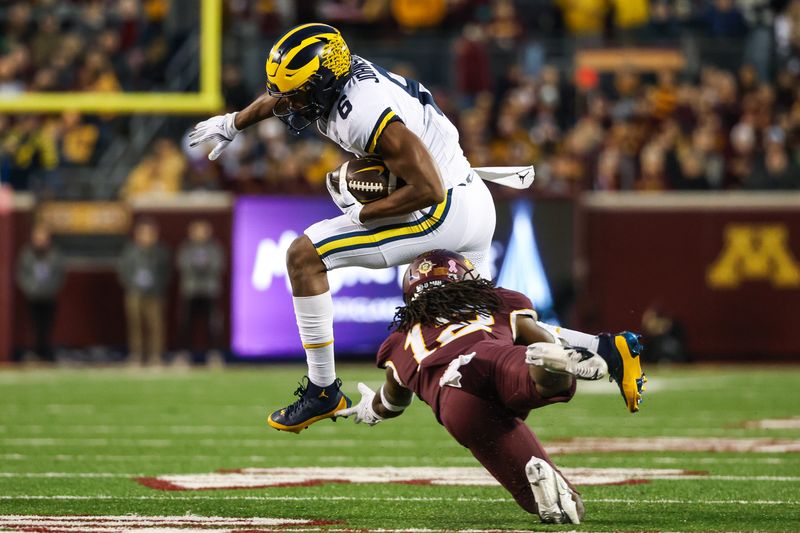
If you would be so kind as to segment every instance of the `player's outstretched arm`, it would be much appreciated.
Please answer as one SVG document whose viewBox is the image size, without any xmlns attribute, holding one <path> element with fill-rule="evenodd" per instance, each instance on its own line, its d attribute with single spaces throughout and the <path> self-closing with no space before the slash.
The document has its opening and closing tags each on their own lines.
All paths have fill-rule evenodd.
<svg viewBox="0 0 800 533">
<path fill-rule="evenodd" d="M 573 379 L 571 375 L 550 372 L 541 366 L 529 365 L 528 372 L 539 394 L 545 398 L 562 394 L 571 386 Z M 516 333 L 515 344 L 529 345 L 540 342 L 561 344 L 559 340 L 554 338 L 548 331 L 538 325 L 533 317 L 525 315 L 517 315 L 515 325 Z"/>
<path fill-rule="evenodd" d="M 519 345 L 529 345 L 538 342 L 551 342 L 560 343 L 559 339 L 554 338 L 552 334 L 537 324 L 535 319 L 526 315 L 517 315 L 515 325 L 516 332 L 515 343 Z"/>
<path fill-rule="evenodd" d="M 387 167 L 394 174 L 403 178 L 407 184 L 387 197 L 365 205 L 360 214 L 361 221 L 407 214 L 426 208 L 443 201 L 445 197 L 445 190 L 435 162 L 427 149 L 420 139 L 399 120 L 386 126 L 379 139 L 377 148 Z"/>
<path fill-rule="evenodd" d="M 354 416 L 355 423 L 365 423 L 372 426 L 386 419 L 400 416 L 413 399 L 413 393 L 399 384 L 394 377 L 391 369 L 387 369 L 387 379 L 377 393 L 363 383 L 358 383 L 358 389 L 362 396 L 358 404 L 348 408 L 336 411 L 335 415 L 345 417 Z"/>
<path fill-rule="evenodd" d="M 387 368 L 386 377 L 386 381 L 379 392 L 373 399 L 373 410 L 380 416 L 385 419 L 400 416 L 404 411 L 412 402 L 413 398 L 413 394 L 411 390 L 407 389 L 398 383 L 391 368 Z"/>
<path fill-rule="evenodd" d="M 244 109 L 236 114 L 235 125 L 238 130 L 242 130 L 250 126 L 273 116 L 273 111 L 278 99 L 269 95 L 268 93 L 264 93 Z"/>
<path fill-rule="evenodd" d="M 242 111 L 212 117 L 197 124 L 189 135 L 191 148 L 207 142 L 214 142 L 214 147 L 208 156 L 210 160 L 216 160 L 219 156 L 241 130 L 249 126 L 272 116 L 277 99 L 266 93 L 257 99 Z"/>
</svg>

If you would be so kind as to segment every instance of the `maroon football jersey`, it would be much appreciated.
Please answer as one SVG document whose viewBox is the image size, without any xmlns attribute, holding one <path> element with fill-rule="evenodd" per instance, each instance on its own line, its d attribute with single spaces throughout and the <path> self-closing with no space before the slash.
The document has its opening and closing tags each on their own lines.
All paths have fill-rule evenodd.
<svg viewBox="0 0 800 533">
<path fill-rule="evenodd" d="M 394 331 L 382 344 L 377 354 L 377 365 L 382 368 L 392 367 L 403 386 L 411 390 L 432 407 L 439 392 L 439 379 L 449 363 L 460 355 L 473 352 L 472 346 L 481 341 L 490 340 L 513 345 L 516 332 L 515 323 L 516 315 L 526 315 L 536 317 L 532 304 L 528 297 L 518 292 L 500 288 L 495 288 L 502 301 L 501 309 L 492 316 L 476 316 L 474 320 L 465 323 L 430 326 L 415 325 L 407 332 Z"/>
</svg>

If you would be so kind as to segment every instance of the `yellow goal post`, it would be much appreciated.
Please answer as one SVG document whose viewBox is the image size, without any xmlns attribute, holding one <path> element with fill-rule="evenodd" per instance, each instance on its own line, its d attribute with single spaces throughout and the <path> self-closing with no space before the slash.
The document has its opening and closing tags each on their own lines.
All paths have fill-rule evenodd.
<svg viewBox="0 0 800 533">
<path fill-rule="evenodd" d="M 180 115 L 216 112 L 223 108 L 223 100 L 220 84 L 221 62 L 222 0 L 201 0 L 200 25 L 200 91 L 191 93 L 159 92 L 161 93 L 123 92 L 81 92 L 25 93 L 9 95 L 0 95 L 0 113 L 15 114 L 38 113 L 58 113 L 66 111 L 76 111 L 88 113 L 139 114 L 171 114 Z"/>
</svg>

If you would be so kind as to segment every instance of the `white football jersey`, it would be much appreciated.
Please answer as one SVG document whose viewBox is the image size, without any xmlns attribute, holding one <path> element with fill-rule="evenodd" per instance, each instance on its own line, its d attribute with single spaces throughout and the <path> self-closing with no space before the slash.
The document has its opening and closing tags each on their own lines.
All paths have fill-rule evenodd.
<svg viewBox="0 0 800 533">
<path fill-rule="evenodd" d="M 446 190 L 466 181 L 472 170 L 459 144 L 459 135 L 456 128 L 436 105 L 431 94 L 422 84 L 390 72 L 358 56 L 353 56 L 352 73 L 326 120 L 320 120 L 318 126 L 321 132 L 346 150 L 358 156 L 376 153 L 378 141 L 385 127 L 392 122 L 399 120 L 423 141 L 437 165 Z"/>
</svg>

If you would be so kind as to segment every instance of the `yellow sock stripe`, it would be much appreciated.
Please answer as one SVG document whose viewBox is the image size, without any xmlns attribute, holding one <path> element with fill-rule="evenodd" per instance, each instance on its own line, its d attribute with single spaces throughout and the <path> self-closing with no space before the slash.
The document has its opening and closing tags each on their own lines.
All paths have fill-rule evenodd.
<svg viewBox="0 0 800 533">
<path fill-rule="evenodd" d="M 303 344 L 303 348 L 306 349 L 313 349 L 322 348 L 333 344 L 334 340 L 332 338 L 331 340 L 326 342 L 313 344 Z"/>
<path fill-rule="evenodd" d="M 368 147 L 367 152 L 374 152 L 377 142 L 381 135 L 383 130 L 391 119 L 397 115 L 393 111 L 389 111 L 380 123 L 372 137 L 370 143 Z"/>
</svg>

